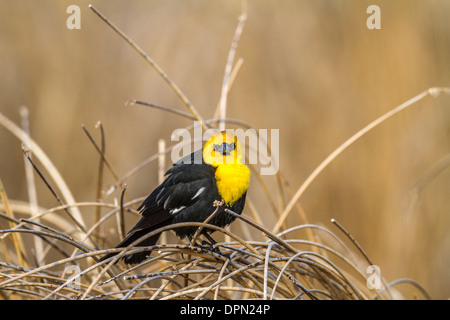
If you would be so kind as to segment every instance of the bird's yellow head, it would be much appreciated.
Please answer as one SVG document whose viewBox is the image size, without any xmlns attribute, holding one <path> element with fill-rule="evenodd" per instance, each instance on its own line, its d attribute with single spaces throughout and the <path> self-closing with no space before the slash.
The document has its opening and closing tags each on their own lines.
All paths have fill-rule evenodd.
<svg viewBox="0 0 450 320">
<path fill-rule="evenodd" d="M 203 148 L 203 160 L 207 163 L 215 167 L 216 167 L 222 164 L 244 164 L 244 151 L 242 146 L 240 142 L 237 137 L 233 134 L 225 131 L 222 131 L 212 136 L 205 144 Z"/>
<path fill-rule="evenodd" d="M 234 134 L 223 131 L 212 136 L 209 141 L 205 143 L 202 151 L 203 161 L 211 166 L 215 167 L 215 176 L 217 189 L 219 194 L 222 198 L 227 206 L 231 206 L 245 195 L 249 186 L 250 180 L 250 171 L 244 163 L 244 150 L 239 140 Z"/>
</svg>

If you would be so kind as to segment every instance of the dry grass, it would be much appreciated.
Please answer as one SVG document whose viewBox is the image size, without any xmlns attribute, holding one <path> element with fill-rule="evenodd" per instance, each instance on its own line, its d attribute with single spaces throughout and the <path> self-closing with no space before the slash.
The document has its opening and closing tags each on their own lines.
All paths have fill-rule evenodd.
<svg viewBox="0 0 450 320">
<path fill-rule="evenodd" d="M 366 267 L 376 264 L 346 229 L 337 220 L 332 220 L 333 230 L 308 222 L 308 213 L 303 211 L 298 201 L 311 184 L 340 154 L 366 134 L 398 113 L 428 97 L 450 92 L 449 88 L 430 88 L 396 107 L 361 129 L 323 160 L 297 190 L 292 190 L 281 170 L 274 178 L 270 186 L 254 169 L 253 182 L 271 205 L 260 211 L 250 197 L 247 206 L 247 214 L 238 217 L 235 223 L 240 228 L 224 229 L 204 224 L 194 224 L 201 228 L 206 226 L 216 230 L 215 238 L 224 239 L 216 244 L 221 254 L 181 242 L 170 236 L 151 248 L 153 252 L 151 258 L 134 267 L 113 264 L 129 251 L 137 252 L 146 248 L 108 249 L 115 243 L 108 241 L 107 230 L 113 225 L 122 238 L 126 231 L 125 224 L 126 216 L 138 214 L 135 209 L 143 199 L 129 196 L 126 183 L 130 177 L 171 151 L 172 146 L 162 149 L 120 177 L 107 157 L 105 146 L 106 135 L 101 123 L 96 124 L 100 134 L 98 142 L 84 125 L 84 131 L 99 157 L 99 162 L 90 165 L 96 167 L 96 202 L 76 202 L 67 182 L 63 179 L 50 159 L 31 138 L 25 125 L 21 128 L 0 113 L 0 124 L 21 141 L 27 170 L 35 173 L 60 205 L 43 209 L 29 201 L 14 201 L 9 198 L 0 179 L 0 293 L 4 299 L 312 299 L 377 299 L 410 298 L 401 292 L 405 285 L 412 289 L 415 298 L 431 298 L 421 285 L 410 279 L 389 280 L 381 278 L 381 289 L 369 289 L 370 275 Z M 189 112 L 137 101 L 131 104 L 144 104 L 178 114 L 183 117 L 200 121 L 205 128 L 229 123 L 245 128 L 245 124 L 236 119 L 226 119 L 226 99 L 242 63 L 241 59 L 234 63 L 234 55 L 245 18 L 241 18 L 235 34 L 225 71 L 221 98 L 213 119 L 206 120 L 180 89 L 144 50 L 109 23 L 158 73 L 175 92 Z M 37 183 L 31 174 L 26 174 L 29 194 L 36 194 Z M 119 250 L 120 254 L 106 261 L 98 262 L 99 257 L 112 250 Z M 288 217 L 296 214 L 301 224 L 288 224 Z M 114 183 L 104 185 L 106 175 L 113 177 Z M 433 170 L 420 181 L 426 180 L 437 170 Z M 444 160 L 438 168 L 446 167 L 449 162 Z M 27 113 L 23 112 L 23 124 L 27 123 Z M 164 227 L 167 232 L 178 225 Z M 109 21 L 97 11 L 98 15 L 105 21 Z M 246 17 L 245 10 L 241 17 Z"/>
</svg>

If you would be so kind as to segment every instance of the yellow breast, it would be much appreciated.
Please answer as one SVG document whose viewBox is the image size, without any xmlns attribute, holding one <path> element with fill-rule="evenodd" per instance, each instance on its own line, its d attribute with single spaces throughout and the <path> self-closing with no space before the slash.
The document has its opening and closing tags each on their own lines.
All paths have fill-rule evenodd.
<svg viewBox="0 0 450 320">
<path fill-rule="evenodd" d="M 240 199 L 247 190 L 249 186 L 250 180 L 250 171 L 245 164 L 222 164 L 217 166 L 215 173 L 216 182 L 219 194 L 225 202 L 226 205 L 230 206 L 234 204 L 238 199 Z"/>
</svg>

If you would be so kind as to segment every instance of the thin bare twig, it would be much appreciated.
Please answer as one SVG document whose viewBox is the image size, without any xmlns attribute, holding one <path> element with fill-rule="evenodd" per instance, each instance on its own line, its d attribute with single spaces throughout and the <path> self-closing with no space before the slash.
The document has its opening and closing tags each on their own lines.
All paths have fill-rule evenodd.
<svg viewBox="0 0 450 320">
<path fill-rule="evenodd" d="M 204 129 L 208 128 L 204 121 L 202 117 L 194 106 L 187 97 L 173 81 L 169 77 L 159 65 L 138 45 L 130 38 L 124 33 L 96 8 L 90 4 L 89 8 L 94 12 L 117 33 L 147 61 L 157 72 L 166 82 L 174 91 L 183 102 L 198 121 L 200 121 Z"/>
<path fill-rule="evenodd" d="M 313 171 L 299 188 L 286 207 L 274 227 L 272 232 L 277 233 L 291 211 L 295 204 L 303 194 L 308 187 L 323 170 L 338 156 L 356 141 L 383 122 L 398 113 L 413 105 L 424 98 L 429 95 L 435 97 L 443 93 L 450 94 L 450 88 L 446 88 L 434 87 L 424 91 L 416 96 L 410 99 L 381 116 L 367 125 L 352 136 L 336 149 Z"/>
<path fill-rule="evenodd" d="M 124 238 L 126 234 L 125 225 L 124 206 L 124 197 L 127 187 L 127 185 L 125 184 L 121 187 L 123 187 L 120 198 L 120 203 L 119 208 L 120 206 L 118 223 L 119 227 L 118 229 L 119 231 L 119 235 L 122 240 Z"/>
<path fill-rule="evenodd" d="M 97 185 L 96 196 L 97 201 L 100 202 L 102 201 L 102 193 L 103 177 L 105 158 L 106 149 L 105 136 L 104 131 L 102 123 L 98 121 L 95 127 L 100 129 L 101 146 L 100 153 L 100 157 L 98 171 Z M 95 212 L 94 221 L 97 222 L 100 220 L 101 214 L 101 207 L 99 206 L 95 208 Z M 87 131 L 83 126 L 83 130 L 87 133 Z M 99 227 L 99 232 L 100 234 L 101 230 Z"/>
<path fill-rule="evenodd" d="M 103 137 L 104 133 L 101 133 L 102 137 L 102 143 L 100 148 L 90 133 L 87 129 L 83 123 L 81 126 L 83 130 L 99 154 L 101 158 L 101 160 L 100 161 L 106 165 L 110 171 L 114 178 L 114 179 L 119 180 L 119 178 L 108 159 L 106 157 L 104 150 L 105 150 L 104 139 Z M 101 125 L 101 132 L 103 132 L 103 128 Z"/>
<path fill-rule="evenodd" d="M 35 182 L 32 165 L 26 160 L 26 157 L 24 157 L 24 161 L 26 178 L 27 183 L 28 199 L 30 210 L 32 216 L 36 216 L 38 213 L 38 201 Z M 30 135 L 29 114 L 28 109 L 23 105 L 20 109 L 20 113 L 22 121 L 22 128 L 26 135 L 27 136 L 23 138 L 28 141 L 23 143 L 23 149 L 26 149 L 31 158 L 32 154 L 29 139 L 30 141 Z M 34 247 L 36 251 L 36 259 L 39 265 L 40 264 L 44 263 L 43 258 L 43 243 L 41 238 L 37 237 L 34 240 Z"/>
<path fill-rule="evenodd" d="M 4 126 L 4 127 L 19 139 L 23 143 L 28 143 L 29 149 L 33 150 L 33 154 L 40 162 L 46 169 L 57 186 L 65 200 L 66 203 L 71 204 L 77 203 L 76 202 L 70 190 L 62 177 L 59 172 L 51 161 L 48 157 L 34 140 L 27 136 L 25 132 L 14 123 L 10 120 L 0 113 L 0 125 Z M 74 217 L 84 226 L 84 221 L 78 208 L 74 208 L 73 213 Z"/>
<path fill-rule="evenodd" d="M 39 169 L 35 164 L 26 150 L 22 150 L 25 156 L 31 164 L 36 172 L 45 184 L 55 198 L 58 202 L 58 203 L 62 205 L 64 204 L 62 200 Z M 85 232 L 86 234 L 87 230 L 84 225 L 77 220 L 71 212 L 68 207 L 64 209 L 64 210 L 75 224 L 76 225 L 84 232 Z"/>
<path fill-rule="evenodd" d="M 230 84 L 230 76 L 231 76 L 234 59 L 239 40 L 247 18 L 247 6 L 246 1 L 243 1 L 243 6 L 241 15 L 239 17 L 239 22 L 234 34 L 233 38 L 229 52 L 225 69 L 219 105 L 219 119 L 225 119 L 226 117 L 227 97 L 229 92 Z M 225 122 L 220 120 L 219 125 L 219 129 L 224 132 L 225 129 Z"/>
</svg>

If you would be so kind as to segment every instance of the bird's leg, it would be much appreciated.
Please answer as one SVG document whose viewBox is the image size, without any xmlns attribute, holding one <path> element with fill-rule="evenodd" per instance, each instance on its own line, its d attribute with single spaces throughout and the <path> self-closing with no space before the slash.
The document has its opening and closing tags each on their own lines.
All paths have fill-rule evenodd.
<svg viewBox="0 0 450 320">
<path fill-rule="evenodd" d="M 189 239 L 189 243 L 192 243 L 193 241 L 193 235 L 187 235 L 188 239 Z M 195 246 L 198 246 L 197 242 L 196 242 L 192 244 Z"/>
<path fill-rule="evenodd" d="M 203 234 L 209 241 L 210 242 L 203 240 L 201 245 L 197 244 L 197 242 L 194 243 L 194 246 L 196 246 L 204 250 L 208 250 L 214 253 L 221 254 L 220 250 L 216 247 L 215 249 L 214 246 L 217 242 L 209 235 L 207 233 L 203 233 Z M 192 243 L 193 237 L 192 235 L 188 235 L 188 240 L 189 238 L 190 243 Z"/>
<path fill-rule="evenodd" d="M 218 247 L 214 247 L 217 242 L 207 233 L 202 234 L 209 240 L 209 242 L 205 241 L 202 242 L 202 245 L 209 245 L 210 250 L 215 253 L 220 254 L 222 253 Z"/>
<path fill-rule="evenodd" d="M 209 243 L 205 241 L 201 244 L 203 244 L 207 243 L 208 244 L 211 251 L 212 252 L 228 258 L 230 260 L 231 260 L 230 256 L 222 253 L 218 247 L 214 247 L 217 243 L 209 234 L 205 233 L 203 235 L 210 241 Z M 216 261 L 219 262 L 219 260 L 216 256 Z"/>
</svg>

